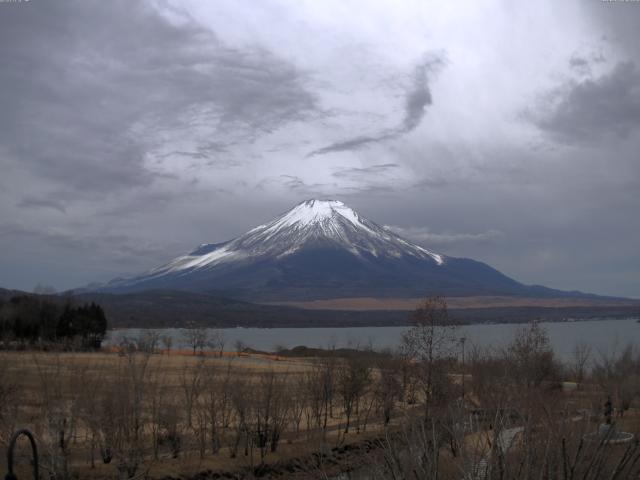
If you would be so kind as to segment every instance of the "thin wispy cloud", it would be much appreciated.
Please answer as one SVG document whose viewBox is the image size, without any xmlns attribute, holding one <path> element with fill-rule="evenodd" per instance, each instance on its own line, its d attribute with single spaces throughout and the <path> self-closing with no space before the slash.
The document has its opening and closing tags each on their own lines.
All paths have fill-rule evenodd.
<svg viewBox="0 0 640 480">
<path fill-rule="evenodd" d="M 336 142 L 311 152 L 307 155 L 308 157 L 330 153 L 351 150 L 356 150 L 369 145 L 394 139 L 402 136 L 412 131 L 418 127 L 425 116 L 427 107 L 432 104 L 432 96 L 429 86 L 429 79 L 445 64 L 442 56 L 430 55 L 415 67 L 411 86 L 405 93 L 404 116 L 401 124 L 395 127 L 383 130 L 373 135 L 363 135 Z"/>
<path fill-rule="evenodd" d="M 364 178 L 372 176 L 375 176 L 386 173 L 391 172 L 400 168 L 400 165 L 396 163 L 388 163 L 384 164 L 373 165 L 366 167 L 355 167 L 337 170 L 332 175 L 333 177 L 340 178 Z"/>
<path fill-rule="evenodd" d="M 504 236 L 503 232 L 496 230 L 488 230 L 484 232 L 472 233 L 462 233 L 456 232 L 436 233 L 425 227 L 403 227 L 388 225 L 385 228 L 401 236 L 420 244 L 441 246 L 462 243 L 483 243 L 492 242 Z"/>
<path fill-rule="evenodd" d="M 65 214 L 67 210 L 65 205 L 60 201 L 50 198 L 27 196 L 17 203 L 17 206 L 21 208 L 37 208 L 52 209 L 61 213 Z"/>
</svg>

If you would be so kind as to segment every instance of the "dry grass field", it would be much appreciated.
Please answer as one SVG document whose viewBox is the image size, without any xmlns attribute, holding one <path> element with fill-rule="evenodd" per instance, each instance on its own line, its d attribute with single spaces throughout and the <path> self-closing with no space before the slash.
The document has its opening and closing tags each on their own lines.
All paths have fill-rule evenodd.
<svg viewBox="0 0 640 480">
<path fill-rule="evenodd" d="M 527 307 L 601 307 L 637 305 L 638 300 L 625 300 L 602 298 L 545 298 L 523 297 L 489 296 L 474 296 L 470 297 L 447 297 L 448 308 L 456 309 Z M 382 310 L 398 310 L 413 311 L 422 299 L 418 298 L 384 298 L 358 297 L 356 298 L 342 298 L 293 302 L 282 302 L 273 304 L 293 306 L 306 309 L 315 310 L 375 311 Z"/>
<path fill-rule="evenodd" d="M 38 440 L 43 478 L 62 480 L 77 478 L 132 479 L 333 478 L 341 472 L 352 472 L 359 479 L 385 480 L 482 478 L 503 480 L 533 478 L 543 470 L 548 479 L 618 480 L 640 476 L 640 442 L 610 445 L 595 433 L 605 420 L 636 436 L 640 431 L 640 353 L 632 347 L 589 363 L 588 346 L 576 352 L 572 360 L 562 364 L 555 358 L 545 330 L 535 323 L 522 328 L 509 345 L 500 351 L 469 351 L 464 363 L 452 356 L 447 332 L 434 323 L 443 312 L 426 303 L 424 313 L 429 322 L 416 325 L 404 338 L 403 349 L 395 353 L 316 351 L 317 358 L 238 352 L 148 351 L 125 343 L 109 351 L 86 353 L 28 351 L 0 351 L 0 446 L 4 447 L 15 428 L 28 427 Z M 19 472 L 25 476 L 29 467 L 24 443 L 19 448 Z M 7 468 L 3 456 L 0 469 Z"/>
<path fill-rule="evenodd" d="M 135 463 L 134 476 L 140 474 L 154 478 L 169 476 L 185 478 L 207 470 L 226 472 L 250 470 L 261 464 L 275 464 L 309 456 L 320 450 L 366 440 L 380 431 L 381 421 L 371 412 L 375 396 L 370 392 L 357 399 L 357 409 L 367 406 L 369 418 L 365 421 L 361 412 L 351 414 L 351 432 L 345 433 L 345 417 L 337 397 L 331 401 L 331 412 L 323 411 L 321 391 L 315 399 L 309 389 L 323 367 L 314 359 L 296 359 L 267 355 L 208 352 L 194 356 L 190 351 L 173 351 L 169 354 L 120 353 L 112 352 L 92 353 L 6 352 L 0 354 L 4 401 L 0 412 L 1 432 L 0 446 L 5 447 L 10 432 L 17 428 L 29 428 L 38 438 L 45 473 L 94 478 L 128 478 Z M 329 374 L 338 378 L 337 363 L 332 360 Z M 107 449 L 112 457 L 107 464 L 101 459 Z M 369 382 L 377 375 L 368 369 Z M 26 461 L 23 457 L 21 471 L 27 471 Z M 0 470 L 7 468 L 3 455 Z M 303 462 L 296 469 L 306 471 Z"/>
</svg>

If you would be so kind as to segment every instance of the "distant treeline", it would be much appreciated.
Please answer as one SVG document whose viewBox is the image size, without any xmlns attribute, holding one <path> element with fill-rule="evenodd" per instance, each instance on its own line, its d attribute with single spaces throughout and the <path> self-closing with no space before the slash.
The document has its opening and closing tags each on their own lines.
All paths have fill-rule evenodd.
<svg viewBox="0 0 640 480">
<path fill-rule="evenodd" d="M 308 310 L 280 305 L 255 304 L 213 294 L 182 291 L 158 290 L 149 290 L 124 294 L 90 293 L 79 293 L 75 297 L 78 302 L 95 302 L 103 307 L 108 316 L 110 327 L 127 328 L 182 328 L 189 325 L 217 328 L 253 327 L 259 328 L 404 326 L 410 325 L 410 311 L 396 310 L 361 311 L 337 310 Z M 534 320 L 559 321 L 571 319 L 620 318 L 633 318 L 640 314 L 640 303 L 632 305 L 558 307 L 501 307 L 449 309 L 449 315 L 459 323 L 526 323 Z"/>
<path fill-rule="evenodd" d="M 77 306 L 72 305 L 71 299 L 64 299 L 32 295 L 19 295 L 6 300 L 0 299 L 0 344 L 6 347 L 19 345 L 57 345 L 66 348 L 95 349 L 99 348 L 107 330 L 107 320 L 103 309 L 93 302 Z"/>
</svg>

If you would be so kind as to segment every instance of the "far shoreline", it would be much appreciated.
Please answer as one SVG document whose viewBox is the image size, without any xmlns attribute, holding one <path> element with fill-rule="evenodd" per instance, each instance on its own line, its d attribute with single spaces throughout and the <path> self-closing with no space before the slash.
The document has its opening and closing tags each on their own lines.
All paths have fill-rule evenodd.
<svg viewBox="0 0 640 480">
<path fill-rule="evenodd" d="M 287 326 L 246 326 L 242 325 L 221 327 L 215 326 L 198 325 L 194 326 L 163 326 L 159 327 L 147 326 L 117 326 L 108 329 L 108 332 L 115 332 L 131 330 L 186 330 L 196 328 L 202 328 L 212 330 L 236 330 L 240 329 L 249 330 L 282 330 L 325 329 L 382 328 L 410 328 L 413 323 L 407 323 L 403 324 L 394 324 L 382 325 L 378 324 L 366 325 L 319 326 L 315 325 Z M 622 317 L 607 316 L 603 317 L 575 318 L 570 318 L 554 320 L 545 319 L 522 321 L 496 321 L 476 322 L 454 323 L 453 325 L 461 327 L 470 326 L 497 325 L 519 325 L 526 324 L 533 321 L 542 324 L 573 323 L 598 322 L 601 321 L 629 321 L 634 320 L 640 322 L 640 314 Z"/>
</svg>

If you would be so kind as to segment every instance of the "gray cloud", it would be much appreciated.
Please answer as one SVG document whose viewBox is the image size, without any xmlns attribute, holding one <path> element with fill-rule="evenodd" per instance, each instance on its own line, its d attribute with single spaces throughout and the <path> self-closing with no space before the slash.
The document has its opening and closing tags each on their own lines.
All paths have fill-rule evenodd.
<svg viewBox="0 0 640 480">
<path fill-rule="evenodd" d="M 63 202 L 55 199 L 42 197 L 26 196 L 21 201 L 17 203 L 17 206 L 21 208 L 47 208 L 55 210 L 61 213 L 66 213 L 66 207 Z"/>
<path fill-rule="evenodd" d="M 416 128 L 422 120 L 426 112 L 426 107 L 432 104 L 432 98 L 428 83 L 429 79 L 429 75 L 435 71 L 443 65 L 443 60 L 439 57 L 427 59 L 424 63 L 417 66 L 414 73 L 413 88 L 407 94 L 405 101 L 405 116 L 401 127 L 397 129 L 398 135 L 410 132 Z"/>
<path fill-rule="evenodd" d="M 340 141 L 310 152 L 307 156 L 323 155 L 327 153 L 354 150 L 373 144 L 395 139 L 410 132 L 419 126 L 426 113 L 426 108 L 432 104 L 432 96 L 429 87 L 429 76 L 439 70 L 444 64 L 443 56 L 431 56 L 415 67 L 411 86 L 405 93 L 404 116 L 402 122 L 399 126 L 381 131 L 372 135 L 362 135 L 346 140 Z"/>
<path fill-rule="evenodd" d="M 373 9 L 367 0 L 311 2 L 231 2 L 145 0 L 34 0 L 0 3 L 0 226 L 0 286 L 31 289 L 37 282 L 54 285 L 58 290 L 146 270 L 205 243 L 229 240 L 309 197 L 338 198 L 379 224 L 404 225 L 405 235 L 446 254 L 482 260 L 523 282 L 602 293 L 640 296 L 640 231 L 638 93 L 640 63 L 639 8 L 625 2 L 531 1 L 514 10 L 499 3 L 460 14 L 442 2 L 420 8 L 413 2 L 380 2 Z M 447 52 L 446 67 L 417 58 L 428 49 Z M 310 151 L 320 148 L 348 154 L 305 158 Z M 525 123 L 519 113 L 530 104 Z M 529 101 L 539 91 L 540 104 Z"/>
<path fill-rule="evenodd" d="M 323 197 L 332 186 L 326 183 L 315 182 L 311 183 L 306 182 L 298 176 L 285 174 L 273 177 L 267 177 L 256 184 L 255 189 L 260 190 L 264 190 L 271 186 L 276 185 L 296 194 L 297 197 L 295 201 L 299 201 L 303 199 L 307 199 L 313 197 Z"/>
<path fill-rule="evenodd" d="M 275 180 L 286 188 L 292 191 L 305 196 L 306 197 L 321 196 L 323 191 L 327 186 L 326 184 L 316 183 L 307 183 L 297 176 L 293 175 L 282 175 Z"/>
<path fill-rule="evenodd" d="M 338 178 L 354 178 L 358 179 L 364 177 L 374 176 L 398 169 L 400 165 L 396 163 L 386 163 L 359 168 L 357 167 L 336 170 L 331 176 Z"/>
<path fill-rule="evenodd" d="M 70 188 L 106 192 L 137 185 L 147 185 L 166 172 L 150 170 L 154 155 L 161 161 L 166 142 L 179 135 L 178 140 L 195 142 L 195 151 L 179 150 L 174 154 L 215 165 L 215 157 L 223 157 L 222 164 L 229 161 L 219 140 L 250 142 L 285 123 L 302 119 L 315 110 L 315 99 L 305 88 L 303 74 L 262 47 L 233 48 L 225 45 L 211 32 L 187 18 L 172 22 L 146 3 L 118 0 L 109 2 L 71 0 L 62 2 L 32 2 L 21 5 L 3 5 L 0 21 L 0 56 L 3 66 L 0 72 L 0 144 L 7 152 L 6 156 L 38 176 L 50 179 Z"/>
<path fill-rule="evenodd" d="M 344 141 L 337 142 L 311 152 L 307 155 L 308 157 L 317 155 L 321 155 L 332 152 L 337 152 L 358 149 L 367 145 L 391 139 L 396 135 L 395 131 L 385 131 L 373 136 L 360 136 Z"/>
<path fill-rule="evenodd" d="M 592 72 L 592 66 L 606 62 L 604 55 L 600 52 L 580 53 L 574 51 L 569 60 L 569 66 L 577 72 L 583 75 L 590 75 Z"/>
<path fill-rule="evenodd" d="M 275 177 L 267 177 L 256 184 L 256 190 L 265 190 L 272 186 L 279 186 L 296 195 L 292 202 L 296 202 L 311 198 L 333 198 L 342 199 L 346 201 L 357 200 L 369 195 L 384 196 L 395 193 L 396 188 L 392 185 L 386 185 L 379 182 L 374 182 L 370 177 L 369 168 L 364 168 L 354 168 L 354 172 L 344 172 L 344 175 L 339 175 L 335 178 L 343 179 L 347 178 L 354 183 L 348 185 L 339 181 L 331 182 L 306 182 L 301 177 L 293 175 L 282 175 Z M 378 166 L 383 167 L 380 171 L 391 168 L 388 166 Z M 283 209 L 292 206 L 287 204 Z M 377 171 L 374 167 L 371 171 Z"/>
<path fill-rule="evenodd" d="M 99 252 L 103 255 L 108 255 L 116 262 L 124 264 L 132 262 L 137 263 L 141 256 L 155 258 L 157 262 L 163 260 L 171 254 L 173 247 L 165 244 L 154 243 L 124 234 L 117 234 L 104 231 L 91 234 L 70 233 L 64 229 L 47 227 L 39 229 L 19 223 L 0 224 L 0 238 L 12 239 L 15 243 L 33 241 L 48 248 L 54 247 L 73 252 L 79 258 Z"/>
<path fill-rule="evenodd" d="M 569 65 L 573 68 L 575 68 L 579 70 L 583 70 L 589 67 L 590 63 L 587 59 L 576 54 L 573 54 L 569 61 Z"/>
<path fill-rule="evenodd" d="M 584 142 L 592 143 L 605 137 L 623 138 L 640 128 L 640 72 L 633 62 L 621 62 L 616 65 L 611 72 L 598 78 L 579 81 L 571 81 L 546 94 L 536 112 L 529 112 L 526 116 L 534 121 L 537 126 L 553 138 L 567 143 Z"/>
<path fill-rule="evenodd" d="M 505 234 L 498 230 L 490 230 L 478 233 L 438 233 L 432 232 L 428 227 L 412 227 L 384 226 L 388 229 L 403 237 L 418 243 L 426 245 L 448 245 L 462 243 L 485 243 L 492 242 L 500 238 Z"/>
</svg>

